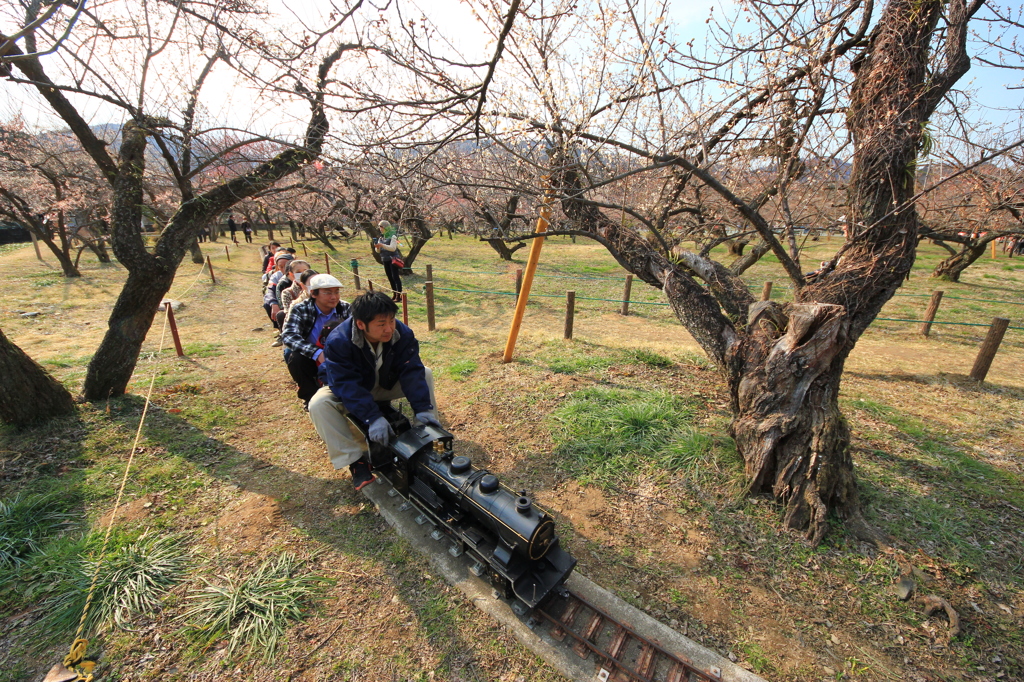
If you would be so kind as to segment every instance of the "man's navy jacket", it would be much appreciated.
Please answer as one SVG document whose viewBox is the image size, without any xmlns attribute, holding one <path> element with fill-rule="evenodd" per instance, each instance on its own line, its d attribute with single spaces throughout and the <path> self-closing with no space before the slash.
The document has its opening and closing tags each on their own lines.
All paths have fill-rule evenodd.
<svg viewBox="0 0 1024 682">
<path fill-rule="evenodd" d="M 371 394 L 376 378 L 376 358 L 373 348 L 355 324 L 354 318 L 349 317 L 331 332 L 326 341 L 324 354 L 325 362 L 319 367 L 319 377 L 324 384 L 328 385 L 347 410 L 364 425 L 369 425 L 382 415 Z M 416 337 L 410 328 L 396 320 L 396 329 L 390 341 L 384 344 L 381 367 L 379 371 L 379 386 L 388 391 L 398 382 L 415 413 L 433 410 Z"/>
</svg>

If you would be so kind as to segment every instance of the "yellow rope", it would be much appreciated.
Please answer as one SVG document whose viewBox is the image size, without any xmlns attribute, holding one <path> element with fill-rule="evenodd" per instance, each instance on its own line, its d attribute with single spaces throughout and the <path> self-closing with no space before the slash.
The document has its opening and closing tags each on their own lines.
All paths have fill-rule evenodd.
<svg viewBox="0 0 1024 682">
<path fill-rule="evenodd" d="M 130 470 L 137 450 L 155 382 L 158 373 L 154 371 L 133 445 L 116 498 L 114 508 L 106 528 L 99 558 L 92 578 L 87 597 L 74 639 L 68 654 L 64 660 L 63 665 L 70 670 L 80 667 L 84 672 L 78 671 L 78 681 L 89 682 L 93 681 L 92 669 L 96 663 L 83 660 L 90 640 L 82 637 L 95 592 L 100 572 L 106 556 L 109 539 L 123 495 Z M 167 328 L 167 317 L 165 314 L 158 353 L 162 350 Z"/>
<path fill-rule="evenodd" d="M 196 277 L 193 282 L 185 291 L 178 295 L 178 298 L 184 298 L 185 295 L 191 291 L 199 280 L 206 268 L 207 261 L 206 263 L 205 259 Z M 171 298 L 169 291 L 165 296 L 165 298 Z"/>
</svg>

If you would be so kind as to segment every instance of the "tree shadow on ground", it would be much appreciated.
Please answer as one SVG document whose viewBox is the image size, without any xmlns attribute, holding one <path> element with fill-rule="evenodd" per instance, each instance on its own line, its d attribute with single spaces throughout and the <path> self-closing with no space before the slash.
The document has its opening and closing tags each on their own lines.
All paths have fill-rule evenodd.
<svg viewBox="0 0 1024 682">
<path fill-rule="evenodd" d="M 949 384 L 968 394 L 980 394 L 1003 395 L 1024 400 L 1024 390 L 1017 387 L 990 381 L 979 382 L 964 374 L 940 372 L 933 374 L 891 373 L 882 373 L 862 372 L 847 370 L 844 375 L 866 380 L 895 384 L 907 384 L 928 385 Z"/>
<path fill-rule="evenodd" d="M 442 666 L 465 671 L 479 667 L 471 641 L 461 636 L 457 627 L 442 629 L 447 616 L 438 613 L 437 596 L 430 588 L 438 582 L 426 581 L 408 560 L 411 550 L 373 509 L 366 497 L 353 489 L 350 478 L 324 478 L 299 472 L 235 448 L 192 428 L 192 424 L 181 416 L 158 409 L 147 420 L 143 431 L 148 441 L 165 446 L 168 454 L 191 462 L 221 482 L 276 501 L 282 522 L 312 539 L 360 563 L 369 564 L 380 572 L 366 580 L 355 577 L 349 588 L 355 599 L 372 609 L 379 579 L 389 584 L 399 598 L 417 617 L 420 630 L 442 658 Z M 420 651 L 396 651 L 390 642 L 378 642 L 377 661 L 370 658 L 366 663 L 388 666 L 397 675 L 403 661 L 412 666 L 423 657 Z M 330 660 L 319 660 L 332 649 L 326 645 L 307 660 L 302 657 L 290 662 L 300 670 L 321 664 L 332 665 Z M 343 641 L 346 633 L 364 628 L 357 614 L 335 637 Z M 308 633 L 312 641 L 319 643 L 329 632 Z M 380 603 L 376 611 L 387 610 L 389 605 Z M 255 553 L 264 555 L 268 547 L 260 547 Z M 174 436 L 184 432 L 193 434 L 184 438 Z M 361 662 L 355 662 L 353 670 L 363 667 Z M 277 668 L 287 667 L 289 662 L 281 662 Z M 222 510 L 209 510 L 216 516 Z M 327 458 L 318 451 L 315 456 Z"/>
</svg>

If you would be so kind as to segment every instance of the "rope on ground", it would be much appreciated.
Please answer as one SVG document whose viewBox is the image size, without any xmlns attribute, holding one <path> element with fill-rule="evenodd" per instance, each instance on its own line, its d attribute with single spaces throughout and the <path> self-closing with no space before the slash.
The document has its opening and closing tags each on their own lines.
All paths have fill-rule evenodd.
<svg viewBox="0 0 1024 682">
<path fill-rule="evenodd" d="M 206 268 L 206 262 L 205 259 L 200 269 L 191 285 L 183 292 L 177 295 L 177 298 L 184 298 L 185 295 L 190 292 L 192 288 L 196 285 Z M 169 291 L 165 296 L 165 298 L 171 298 Z"/>
<path fill-rule="evenodd" d="M 130 471 L 137 451 L 156 378 L 158 373 L 154 369 L 137 431 L 126 467 L 117 494 L 114 507 L 106 527 L 99 557 L 90 585 L 83 611 L 69 652 L 63 661 L 63 667 L 78 673 L 77 681 L 90 682 L 94 679 L 92 672 L 95 662 L 85 660 L 89 639 L 82 637 L 95 592 L 100 572 L 106 559 L 106 553 L 111 533 L 123 495 Z M 162 350 L 167 328 L 167 318 L 165 314 L 159 349 Z"/>
</svg>

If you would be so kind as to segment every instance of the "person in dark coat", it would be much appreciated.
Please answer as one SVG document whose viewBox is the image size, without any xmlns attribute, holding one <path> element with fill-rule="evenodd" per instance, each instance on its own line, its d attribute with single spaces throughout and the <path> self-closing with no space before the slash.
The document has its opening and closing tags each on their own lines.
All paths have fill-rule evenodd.
<svg viewBox="0 0 1024 682">
<path fill-rule="evenodd" d="M 234 220 L 233 215 L 229 215 L 227 223 L 230 234 L 231 239 L 233 243 L 237 244 L 238 243 L 236 235 L 237 226 Z"/>
<path fill-rule="evenodd" d="M 357 441 L 347 420 L 348 414 L 366 430 L 368 438 L 385 445 L 395 433 L 376 403 L 405 397 L 411 405 L 417 422 L 440 426 L 435 405 L 432 373 L 420 360 L 418 342 L 410 328 L 396 320 L 397 306 L 385 293 L 375 291 L 362 294 L 352 301 L 349 318 L 336 327 L 327 338 L 319 373 L 323 385 L 309 401 L 308 411 L 315 428 L 326 444 L 333 466 L 337 469 L 349 466 L 357 491 L 374 480 L 366 460 L 365 441 Z"/>
</svg>

